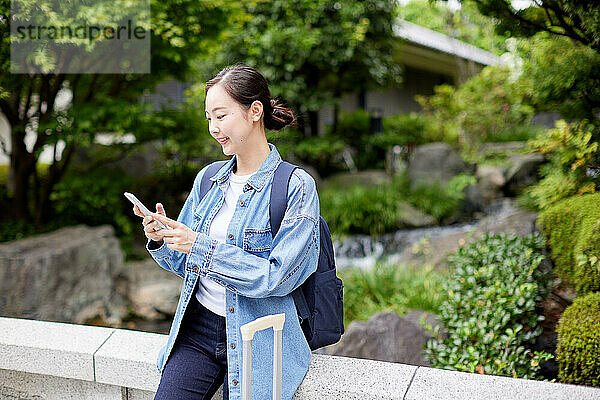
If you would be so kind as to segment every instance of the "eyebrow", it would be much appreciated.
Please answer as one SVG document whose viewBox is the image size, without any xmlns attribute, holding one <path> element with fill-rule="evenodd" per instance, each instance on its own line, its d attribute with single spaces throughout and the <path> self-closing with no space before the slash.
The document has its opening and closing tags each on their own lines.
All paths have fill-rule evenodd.
<svg viewBox="0 0 600 400">
<path fill-rule="evenodd" d="M 215 110 L 222 109 L 226 109 L 226 107 L 222 107 L 222 106 L 220 107 L 216 107 L 212 109 L 213 113 Z M 205 113 L 209 112 L 205 110 Z"/>
</svg>

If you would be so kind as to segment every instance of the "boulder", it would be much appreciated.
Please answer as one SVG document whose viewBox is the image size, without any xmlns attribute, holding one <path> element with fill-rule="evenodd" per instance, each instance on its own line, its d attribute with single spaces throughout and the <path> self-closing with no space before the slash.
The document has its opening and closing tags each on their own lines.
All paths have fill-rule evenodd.
<svg viewBox="0 0 600 400">
<path fill-rule="evenodd" d="M 474 167 L 466 164 L 452 147 L 445 143 L 436 143 L 438 142 L 417 146 L 410 156 L 408 166 L 408 174 L 413 187 L 421 183 L 431 184 L 434 180 L 444 185 L 453 177 L 461 173 L 466 173 L 470 174 L 474 173 Z"/>
<path fill-rule="evenodd" d="M 86 324 L 85 323 L 119 326 L 127 311 L 126 306 L 127 278 L 123 263 L 124 256 L 119 243 L 111 226 L 88 227 L 82 225 L 63 228 L 56 231 L 6 243 L 0 245 L 0 315 L 4 316 Z"/>
<path fill-rule="evenodd" d="M 545 161 L 545 155 L 537 153 L 531 153 L 533 154 L 516 155 L 510 156 L 509 159 L 510 166 L 505 176 L 506 182 L 503 189 L 505 194 L 509 196 L 515 196 L 526 186 L 533 184 L 539 180 L 539 168 Z"/>
<path fill-rule="evenodd" d="M 487 142 L 480 145 L 477 150 L 478 155 L 482 156 L 486 156 L 498 154 L 506 154 L 519 152 L 526 148 L 528 142 L 520 141 L 514 141 L 512 142 Z"/>
<path fill-rule="evenodd" d="M 419 323 L 423 316 L 424 322 L 434 326 L 441 325 L 438 319 L 432 314 L 421 311 L 411 311 L 404 318 L 393 312 L 386 312 L 374 314 L 367 322 L 353 320 L 347 328 L 340 341 L 336 344 L 313 351 L 316 353 L 343 356 L 424 366 L 430 366 L 430 362 L 426 358 L 423 351 L 425 345 L 432 335 Z"/>
<path fill-rule="evenodd" d="M 399 206 L 400 210 L 399 214 L 398 227 L 401 228 L 413 228 L 429 226 L 434 225 L 436 222 L 435 218 L 425 213 L 411 205 L 407 203 L 403 202 Z"/>
<path fill-rule="evenodd" d="M 520 236 L 525 236 L 540 230 L 536 225 L 537 213 L 521 210 L 513 206 L 504 206 L 507 208 L 502 212 L 487 216 L 478 221 L 476 225 L 467 232 L 459 232 L 431 238 L 426 235 L 418 241 L 418 249 L 416 245 L 407 247 L 400 252 L 387 257 L 388 262 L 418 266 L 425 264 L 430 264 L 443 269 L 446 265 L 446 257 L 465 245 L 479 239 L 486 233 L 495 234 L 503 232 Z"/>
<path fill-rule="evenodd" d="M 470 216 L 478 212 L 481 212 L 483 208 L 483 200 L 482 195 L 478 186 L 476 185 L 468 185 L 462 189 L 465 196 L 464 200 L 461 203 L 459 209 L 459 215 Z"/>
<path fill-rule="evenodd" d="M 476 173 L 477 183 L 481 196 L 482 202 L 484 206 L 488 205 L 493 200 L 503 197 L 502 189 L 506 182 L 505 176 L 505 168 L 496 166 L 484 165 L 478 165 Z"/>
<path fill-rule="evenodd" d="M 130 287 L 128 294 L 131 311 L 134 315 L 149 320 L 156 320 L 164 318 L 172 318 L 176 310 L 181 291 L 183 280 L 172 272 L 165 270 L 161 267 L 151 258 L 143 261 L 127 263 L 126 266 L 128 272 Z"/>
</svg>

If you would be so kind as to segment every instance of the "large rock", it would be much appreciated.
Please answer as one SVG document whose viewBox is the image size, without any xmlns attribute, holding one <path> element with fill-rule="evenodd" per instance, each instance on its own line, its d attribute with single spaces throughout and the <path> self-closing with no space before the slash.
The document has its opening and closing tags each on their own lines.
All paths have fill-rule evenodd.
<svg viewBox="0 0 600 400">
<path fill-rule="evenodd" d="M 124 256 L 119 243 L 111 226 L 88 227 L 84 226 L 74 226 L 0 245 L 0 315 L 5 316 L 78 323 L 93 323 L 118 326 L 126 313 L 127 279 L 123 264 Z"/>
<path fill-rule="evenodd" d="M 511 165 L 506 174 L 506 183 L 504 187 L 505 194 L 511 196 L 517 195 L 524 187 L 533 184 L 539 180 L 539 168 L 545 161 L 545 155 L 537 153 L 533 153 L 531 154 L 509 156 L 509 162 Z"/>
<path fill-rule="evenodd" d="M 506 154 L 515 153 L 523 151 L 527 146 L 527 142 L 521 141 L 515 141 L 513 142 L 490 142 L 484 143 L 479 146 L 477 150 L 478 155 L 482 156 L 486 156 L 502 154 Z"/>
<path fill-rule="evenodd" d="M 502 189 L 506 182 L 505 176 L 505 168 L 497 166 L 483 165 L 478 165 L 476 175 L 478 183 L 477 183 L 482 199 L 483 206 L 489 205 L 491 201 L 503 197 Z"/>
<path fill-rule="evenodd" d="M 438 181 L 444 185 L 453 177 L 461 173 L 474 173 L 474 168 L 464 162 L 456 151 L 452 147 L 445 143 L 429 143 L 415 148 L 409 159 L 408 168 L 408 172 L 412 187 L 421 183 L 431 184 L 434 181 Z"/>
<path fill-rule="evenodd" d="M 435 315 L 421 311 L 416 310 L 408 313 L 404 318 L 393 312 L 375 313 L 367 322 L 357 321 L 352 321 L 338 343 L 315 351 L 315 353 L 344 356 L 383 361 L 396 362 L 414 365 L 430 366 L 430 362 L 426 358 L 423 353 L 424 346 L 431 337 L 431 333 L 427 332 L 420 322 L 422 316 L 425 323 L 433 326 L 442 325 Z M 443 328 L 439 331 L 443 334 Z"/>
<path fill-rule="evenodd" d="M 514 201 L 506 199 L 507 204 L 503 212 L 487 216 L 478 221 L 476 225 L 467 232 L 459 232 L 431 238 L 426 235 L 419 240 L 418 247 L 414 245 L 406 248 L 399 253 L 387 257 L 388 262 L 418 266 L 425 264 L 430 264 L 443 269 L 446 265 L 446 256 L 462 247 L 479 239 L 485 234 L 497 234 L 502 232 L 510 235 L 525 236 L 540 230 L 536 225 L 537 213 L 518 209 L 513 205 Z"/>
<path fill-rule="evenodd" d="M 171 318 L 174 316 L 180 295 L 183 280 L 173 273 L 162 268 L 151 258 L 143 261 L 127 263 L 126 265 L 130 281 L 129 302 L 132 311 L 136 316 L 144 318 L 148 320 L 156 320 L 166 318 Z"/>
<path fill-rule="evenodd" d="M 397 223 L 399 228 L 413 228 L 429 226 L 434 225 L 436 221 L 435 218 L 425 213 L 411 205 L 407 203 L 403 202 L 399 205 L 399 214 Z"/>
</svg>

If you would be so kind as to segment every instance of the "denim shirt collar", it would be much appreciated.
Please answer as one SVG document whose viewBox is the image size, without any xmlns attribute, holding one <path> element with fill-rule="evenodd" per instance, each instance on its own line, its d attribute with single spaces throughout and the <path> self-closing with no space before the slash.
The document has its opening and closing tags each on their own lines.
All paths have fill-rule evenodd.
<svg viewBox="0 0 600 400">
<path fill-rule="evenodd" d="M 272 143 L 268 143 L 271 150 L 267 157 L 263 162 L 257 171 L 248 178 L 247 183 L 257 191 L 261 191 L 268 181 L 271 175 L 278 166 L 282 160 L 280 155 L 276 148 Z M 217 182 L 220 187 L 224 189 L 227 184 L 233 168 L 237 162 L 237 156 L 235 153 L 231 159 L 224 164 L 210 179 Z"/>
</svg>

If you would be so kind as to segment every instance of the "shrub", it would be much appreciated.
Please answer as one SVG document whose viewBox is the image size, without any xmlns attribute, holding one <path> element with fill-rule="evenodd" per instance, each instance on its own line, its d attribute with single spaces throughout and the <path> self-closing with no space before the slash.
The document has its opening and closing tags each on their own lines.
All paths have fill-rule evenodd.
<svg viewBox="0 0 600 400">
<path fill-rule="evenodd" d="M 421 268 L 415 268 L 390 264 L 382 264 L 378 263 L 371 269 L 350 268 L 342 269 L 339 274 L 344 283 L 344 303 L 345 327 L 353 320 L 367 320 L 372 315 L 379 312 L 390 311 L 403 315 L 410 309 L 417 309 L 437 313 L 443 298 L 442 284 L 445 277 L 443 273 L 435 271 L 431 265 L 427 265 Z"/>
<path fill-rule="evenodd" d="M 412 112 L 413 113 L 402 114 L 383 118 L 384 132 L 371 135 L 366 141 L 375 147 L 386 150 L 395 145 L 418 145 L 431 142 L 442 141 L 443 137 L 438 136 L 433 133 L 431 127 L 431 122 L 425 115 Z"/>
<path fill-rule="evenodd" d="M 530 150 L 546 154 L 550 162 L 541 167 L 542 180 L 525 190 L 525 195 L 533 199 L 538 208 L 542 210 L 563 199 L 571 196 L 594 192 L 596 185 L 600 181 L 598 177 L 594 178 L 587 176 L 586 169 L 597 161 L 600 156 L 598 149 L 598 142 L 592 140 L 594 132 L 598 130 L 594 125 L 589 123 L 585 120 L 575 124 L 569 124 L 563 120 L 555 122 L 555 128 L 542 132 L 535 140 L 531 140 L 528 146 Z"/>
<path fill-rule="evenodd" d="M 445 187 L 436 181 L 430 184 L 422 184 L 416 185 L 409 195 L 407 201 L 424 212 L 432 216 L 440 222 L 456 214 L 462 201 L 466 198 L 463 190 L 465 187 L 476 183 L 476 177 L 466 174 L 459 174 L 451 179 Z"/>
<path fill-rule="evenodd" d="M 532 352 L 527 348 L 543 330 L 537 323 L 545 318 L 536 314 L 536 304 L 546 298 L 550 285 L 549 274 L 538 267 L 543 258 L 540 252 L 544 245 L 543 237 L 537 234 L 524 237 L 501 235 L 484 235 L 480 240 L 460 249 L 448 258 L 453 273 L 443 286 L 447 299 L 440 307 L 440 317 L 447 330 L 449 336 L 443 340 L 434 330 L 434 337 L 426 344 L 426 352 L 434 367 L 470 372 L 526 378 L 533 378 L 541 363 L 552 356 L 542 352 Z"/>
<path fill-rule="evenodd" d="M 367 187 L 360 185 L 355 185 L 344 190 L 334 188 L 322 190 L 319 196 L 321 213 L 328 222 L 330 228 L 336 235 L 353 234 L 361 234 L 378 235 L 397 230 L 399 226 L 399 214 L 402 212 L 400 208 L 402 200 L 401 193 L 389 185 L 384 185 L 373 187 Z"/>
<path fill-rule="evenodd" d="M 571 283 L 576 289 L 579 295 L 600 290 L 600 192 L 578 196 L 563 200 L 546 210 L 540 213 L 538 221 L 543 233 L 547 237 L 553 260 L 556 266 L 556 273 L 563 279 Z"/>
<path fill-rule="evenodd" d="M 579 297 L 574 300 L 573 304 L 566 308 L 561 317 L 557 326 L 557 332 L 558 336 L 556 353 L 556 357 L 559 363 L 559 380 L 566 383 L 600 386 L 600 293 L 590 293 L 583 297 Z"/>
<path fill-rule="evenodd" d="M 474 182 L 475 178 L 469 175 L 460 175 L 452 179 L 445 188 L 437 184 L 417 186 L 411 193 L 410 183 L 405 174 L 397 174 L 389 183 L 371 186 L 354 185 L 342 190 L 336 186 L 324 188 L 319 193 L 321 213 L 328 222 L 331 231 L 337 235 L 358 234 L 380 235 L 408 227 L 403 224 L 405 209 L 403 203 L 411 204 L 425 213 L 434 217 L 438 222 L 456 214 L 464 197 L 463 190 L 465 186 Z"/>
</svg>

